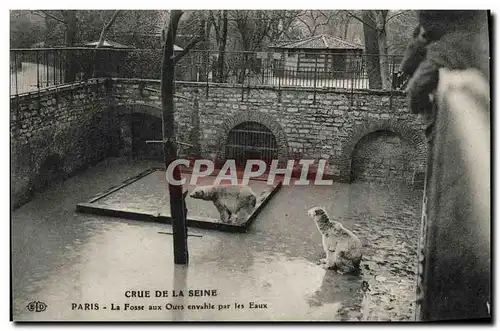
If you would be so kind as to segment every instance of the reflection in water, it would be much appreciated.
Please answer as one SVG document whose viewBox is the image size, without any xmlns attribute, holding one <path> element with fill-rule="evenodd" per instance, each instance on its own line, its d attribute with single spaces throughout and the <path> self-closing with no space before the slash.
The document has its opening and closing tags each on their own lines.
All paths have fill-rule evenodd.
<svg viewBox="0 0 500 331">
<path fill-rule="evenodd" d="M 352 320 L 358 318 L 364 293 L 362 283 L 363 285 L 362 276 L 360 275 L 347 274 L 341 275 L 336 272 L 331 270 L 327 270 L 324 276 L 320 287 L 308 298 L 309 306 L 319 306 L 330 303 L 341 303 L 338 308 L 337 314 L 339 320 Z M 352 313 L 358 313 L 357 316 L 352 316 Z"/>
<path fill-rule="evenodd" d="M 174 266 L 172 238 L 157 232 L 172 232 L 169 225 L 133 221 L 74 213 L 76 204 L 146 169 L 146 163 L 125 163 L 120 159 L 115 161 L 111 159 L 50 189 L 12 213 L 13 304 L 15 320 L 197 320 L 243 321 L 256 320 L 407 320 L 412 318 L 415 284 L 415 271 L 421 192 L 393 186 L 389 187 L 365 183 L 342 184 L 336 183 L 332 186 L 283 187 L 262 211 L 246 233 L 233 234 L 210 230 L 190 229 L 203 237 L 188 237 L 190 260 L 189 266 Z M 321 236 L 306 211 L 313 206 L 325 206 L 330 215 L 359 236 L 364 246 L 361 275 L 340 275 L 323 269 L 315 264 L 322 254 Z M 180 297 L 133 299 L 123 297 L 126 290 L 183 290 L 190 289 L 217 289 L 216 297 Z M 217 305 L 230 305 L 231 309 L 139 311 L 109 311 L 110 303 L 121 305 L 128 303 L 150 305 L 184 305 L 210 303 Z M 96 311 L 79 311 L 70 309 L 73 302 L 96 302 L 109 308 Z M 43 314 L 30 313 L 25 306 L 36 298 L 49 306 Z M 138 201 L 142 196 L 131 191 L 120 194 L 120 199 Z M 249 309 L 250 302 L 266 304 L 267 309 Z M 244 305 L 245 309 L 234 309 L 235 302 Z M 364 281 L 369 285 L 370 291 L 362 291 Z"/>
<path fill-rule="evenodd" d="M 172 289 L 173 293 L 177 293 L 178 296 L 171 302 L 173 311 L 172 312 L 172 321 L 180 321 L 184 320 L 184 310 L 187 309 L 184 297 L 187 293 L 188 285 L 187 287 L 188 265 L 174 265 L 173 270 L 174 274 L 173 279 L 174 280 Z M 179 296 L 181 290 L 184 295 Z"/>
</svg>

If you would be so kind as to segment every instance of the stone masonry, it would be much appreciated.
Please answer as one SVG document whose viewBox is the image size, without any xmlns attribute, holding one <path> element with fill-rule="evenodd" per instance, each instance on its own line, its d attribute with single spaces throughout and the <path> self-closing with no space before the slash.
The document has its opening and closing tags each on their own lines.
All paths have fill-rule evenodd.
<svg viewBox="0 0 500 331">
<path fill-rule="evenodd" d="M 421 170 L 414 167 L 412 160 L 418 159 L 418 151 L 414 148 L 406 141 L 393 132 L 387 130 L 371 132 L 364 136 L 358 143 L 353 154 L 352 161 L 352 169 L 351 180 L 391 181 L 392 180 L 397 180 L 401 178 L 408 178 L 410 182 L 416 180 L 416 175 L 415 171 Z"/>
<path fill-rule="evenodd" d="M 15 207 L 27 201 L 37 189 L 42 189 L 46 181 L 54 178 L 43 178 L 50 174 L 58 174 L 58 178 L 64 178 L 108 156 L 111 144 L 107 135 L 110 120 L 108 109 L 110 90 L 101 82 L 93 82 L 76 84 L 23 95 L 11 98 L 10 113 L 11 167 L 11 203 Z"/>
<path fill-rule="evenodd" d="M 359 166 L 359 162 L 388 162 L 387 171 L 391 171 L 401 180 L 411 183 L 416 173 L 424 171 L 427 154 L 422 122 L 409 112 L 403 95 L 377 91 L 313 90 L 309 88 L 245 87 L 211 83 L 177 82 L 176 87 L 176 130 L 179 140 L 192 144 L 194 148 L 182 149 L 181 154 L 204 157 L 216 154 L 220 160 L 224 160 L 225 144 L 230 130 L 240 123 L 251 121 L 263 124 L 274 134 L 278 147 L 278 158 L 284 162 L 290 159 L 328 159 L 327 174 L 339 181 L 350 181 L 354 170 L 364 169 L 359 179 L 387 180 L 386 172 L 366 171 L 374 166 Z M 49 89 L 12 98 L 10 115 L 12 184 L 13 204 L 17 205 L 28 199 L 50 167 L 67 176 L 124 148 L 130 148 L 130 113 L 144 113 L 161 119 L 160 82 L 156 80 L 115 79 L 90 81 L 55 89 Z M 390 161 L 394 151 L 377 145 L 389 142 L 371 133 L 387 131 L 395 135 L 393 143 L 403 146 L 406 151 L 398 161 Z M 387 158 L 377 155 L 386 150 Z"/>
<path fill-rule="evenodd" d="M 427 147 L 423 131 L 423 123 L 417 116 L 410 113 L 406 105 L 406 100 L 402 93 L 374 91 L 318 90 L 314 96 L 314 90 L 305 88 L 281 88 L 265 86 L 254 88 L 228 86 L 224 84 L 181 82 L 176 85 L 176 120 L 179 126 L 179 139 L 200 146 L 201 156 L 206 157 L 212 153 L 216 153 L 219 159 L 224 159 L 225 145 L 230 130 L 240 123 L 247 121 L 255 121 L 264 125 L 275 135 L 278 145 L 278 157 L 282 160 L 305 158 L 316 159 L 329 159 L 327 173 L 339 181 L 350 181 L 351 175 L 353 154 L 359 142 L 368 143 L 363 137 L 376 131 L 388 131 L 397 135 L 408 150 L 405 162 L 400 162 L 404 168 L 399 171 L 391 170 L 398 178 L 411 183 L 417 173 L 425 171 Z M 161 105 L 158 91 L 160 87 L 158 81 L 130 80 L 117 80 L 114 85 L 116 107 L 129 109 L 135 105 L 146 106 L 154 109 L 161 119 Z M 380 174 L 367 174 L 366 179 L 386 180 L 387 176 L 381 171 Z M 192 116 L 196 111 L 198 122 L 194 121 Z M 395 168 L 394 160 L 389 168 Z M 374 148 L 373 154 L 381 149 Z M 191 138 L 199 136 L 199 140 Z"/>
</svg>

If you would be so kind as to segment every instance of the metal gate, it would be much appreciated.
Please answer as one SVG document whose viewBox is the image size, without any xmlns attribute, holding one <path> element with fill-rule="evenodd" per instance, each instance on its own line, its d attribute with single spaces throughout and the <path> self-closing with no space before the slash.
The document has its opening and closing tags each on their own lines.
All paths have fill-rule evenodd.
<svg viewBox="0 0 500 331">
<path fill-rule="evenodd" d="M 236 126 L 229 132 L 226 145 L 226 159 L 234 159 L 238 167 L 244 167 L 247 160 L 263 160 L 266 164 L 270 164 L 272 160 L 277 158 L 278 152 L 276 139 L 273 133 L 265 126 L 256 122 L 248 121 L 250 122 L 244 122 Z"/>
</svg>

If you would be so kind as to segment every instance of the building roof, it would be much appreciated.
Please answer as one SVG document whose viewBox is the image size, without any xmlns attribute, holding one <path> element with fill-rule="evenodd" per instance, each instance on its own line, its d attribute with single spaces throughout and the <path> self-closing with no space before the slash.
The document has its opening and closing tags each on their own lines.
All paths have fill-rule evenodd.
<svg viewBox="0 0 500 331">
<path fill-rule="evenodd" d="M 325 34 L 314 36 L 304 39 L 277 46 L 272 46 L 272 48 L 299 49 L 364 49 L 364 45 L 352 42 L 351 42 Z"/>
<path fill-rule="evenodd" d="M 132 49 L 135 47 L 125 45 L 115 42 L 109 40 L 105 40 L 102 46 L 102 47 L 109 48 L 121 48 Z M 98 41 L 94 41 L 96 42 L 90 42 L 85 44 L 85 46 L 90 46 L 94 47 L 98 45 Z M 179 46 L 174 44 L 174 50 L 175 52 L 179 52 L 183 50 L 183 48 Z M 161 34 L 144 34 L 144 36 L 161 37 Z"/>
<path fill-rule="evenodd" d="M 134 47 L 125 45 L 109 40 L 104 40 L 102 47 L 111 48 L 128 48 L 126 49 L 133 48 Z M 85 44 L 85 46 L 92 46 L 94 47 L 98 45 L 99 41 L 93 41 L 95 42 L 90 42 Z"/>
</svg>

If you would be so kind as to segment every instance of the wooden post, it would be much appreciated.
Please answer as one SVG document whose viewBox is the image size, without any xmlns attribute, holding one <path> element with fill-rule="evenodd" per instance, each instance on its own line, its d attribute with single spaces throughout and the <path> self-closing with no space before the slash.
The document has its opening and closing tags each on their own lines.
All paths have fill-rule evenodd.
<svg viewBox="0 0 500 331">
<path fill-rule="evenodd" d="M 161 89 L 163 131 L 163 143 L 165 167 L 166 170 L 170 164 L 177 159 L 177 147 L 175 142 L 174 95 L 174 75 L 175 71 L 174 50 L 174 46 L 177 27 L 182 12 L 178 10 L 171 10 L 171 18 L 164 47 L 162 70 Z M 183 197 L 182 185 L 173 185 L 168 182 L 170 201 L 170 207 L 172 223 L 174 254 L 174 264 L 188 264 L 187 229 L 186 225 L 185 204 Z M 176 181 L 181 179 L 180 168 L 176 167 L 173 172 L 173 177 Z"/>
</svg>

